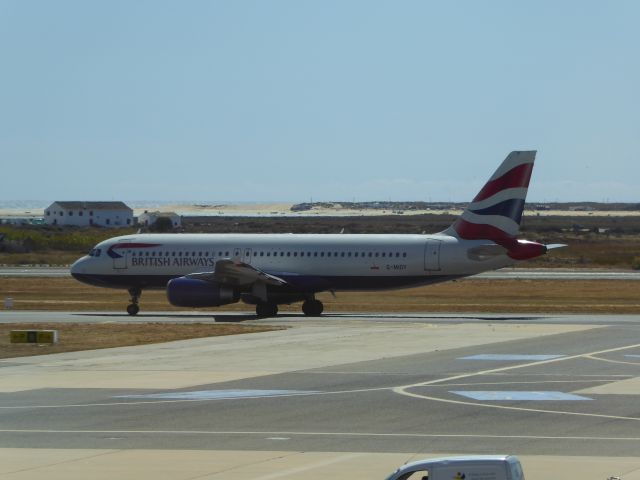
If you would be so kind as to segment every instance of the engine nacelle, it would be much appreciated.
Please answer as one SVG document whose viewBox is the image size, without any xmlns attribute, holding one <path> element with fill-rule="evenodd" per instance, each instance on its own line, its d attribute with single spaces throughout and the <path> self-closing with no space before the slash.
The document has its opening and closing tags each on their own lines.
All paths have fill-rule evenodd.
<svg viewBox="0 0 640 480">
<path fill-rule="evenodd" d="M 239 293 L 232 288 L 215 283 L 202 280 L 183 277 L 179 277 L 169 281 L 166 288 L 167 298 L 172 305 L 180 307 L 214 307 L 237 302 L 239 299 Z"/>
</svg>

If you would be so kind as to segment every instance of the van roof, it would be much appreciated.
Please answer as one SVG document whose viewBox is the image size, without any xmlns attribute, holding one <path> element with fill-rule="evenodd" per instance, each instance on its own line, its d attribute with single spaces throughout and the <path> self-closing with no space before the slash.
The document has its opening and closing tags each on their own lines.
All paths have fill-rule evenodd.
<svg viewBox="0 0 640 480">
<path fill-rule="evenodd" d="M 425 469 L 433 468 L 439 466 L 446 466 L 453 463 L 459 464 L 457 463 L 471 464 L 480 462 L 483 463 L 500 463 L 505 462 L 512 463 L 519 462 L 516 456 L 509 455 L 467 455 L 463 456 L 458 456 L 442 457 L 430 459 L 425 459 L 409 463 L 402 466 L 397 470 L 422 468 Z"/>
</svg>

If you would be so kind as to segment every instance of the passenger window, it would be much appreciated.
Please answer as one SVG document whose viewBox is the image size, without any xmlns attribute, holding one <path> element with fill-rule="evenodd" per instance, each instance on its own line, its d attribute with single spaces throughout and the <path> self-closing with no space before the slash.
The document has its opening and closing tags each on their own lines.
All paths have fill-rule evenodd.
<svg viewBox="0 0 640 480">
<path fill-rule="evenodd" d="M 227 250 L 225 253 L 225 257 L 229 257 L 229 253 Z"/>
<path fill-rule="evenodd" d="M 284 256 L 284 252 L 280 252 L 280 255 L 281 257 Z"/>
<path fill-rule="evenodd" d="M 378 256 L 379 258 L 379 254 L 377 251 L 375 254 L 376 259 Z"/>
<path fill-rule="evenodd" d="M 382 252 L 381 256 L 384 258 L 386 255 L 386 253 L 384 252 Z"/>
<path fill-rule="evenodd" d="M 396 254 L 396 257 L 399 257 L 400 255 L 398 251 Z"/>
<path fill-rule="evenodd" d="M 304 257 L 304 252 L 300 252 L 300 256 L 303 257 Z"/>
<path fill-rule="evenodd" d="M 407 254 L 405 251 L 403 254 L 403 257 L 406 257 L 407 255 Z"/>
<path fill-rule="evenodd" d="M 267 252 L 266 255 L 268 258 L 270 256 L 270 252 Z"/>
<path fill-rule="evenodd" d="M 341 257 L 345 257 L 345 252 L 341 252 Z"/>
<path fill-rule="evenodd" d="M 352 256 L 352 252 L 348 252 L 348 257 L 351 257 Z"/>
<path fill-rule="evenodd" d="M 358 257 L 358 252 L 355 252 L 354 255 L 354 257 Z"/>
<path fill-rule="evenodd" d="M 201 252 L 198 252 L 198 256 L 201 257 L 203 252 L 199 251 Z"/>
<path fill-rule="evenodd" d="M 292 256 L 297 257 L 297 252 L 294 252 L 294 255 Z"/>
<path fill-rule="evenodd" d="M 370 257 L 372 257 L 372 252 L 369 252 L 368 255 Z"/>
<path fill-rule="evenodd" d="M 331 252 L 327 252 L 327 256 L 330 257 L 331 257 Z"/>
<path fill-rule="evenodd" d="M 260 255 L 261 257 L 264 256 L 264 252 L 260 252 Z"/>
<path fill-rule="evenodd" d="M 324 252 L 321 252 L 320 255 L 322 257 L 324 257 Z"/>
</svg>

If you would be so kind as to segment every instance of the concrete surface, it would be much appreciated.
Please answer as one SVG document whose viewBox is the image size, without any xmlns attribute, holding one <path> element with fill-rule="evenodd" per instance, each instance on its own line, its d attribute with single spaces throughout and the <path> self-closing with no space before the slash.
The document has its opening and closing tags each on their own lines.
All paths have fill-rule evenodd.
<svg viewBox="0 0 640 480">
<path fill-rule="evenodd" d="M 637 406 L 640 360 L 640 316 L 606 316 L 412 315 L 339 315 L 314 319 L 286 316 L 250 323 L 275 323 L 291 327 L 281 331 L 175 342 L 165 344 L 0 360 L 0 479 L 62 478 L 247 479 L 381 479 L 406 461 L 448 454 L 473 453 L 513 453 L 522 458 L 527 480 L 561 477 L 601 480 L 616 474 L 626 480 L 640 480 L 640 417 Z M 589 401 L 477 401 L 455 394 L 459 390 L 483 390 L 582 393 Z M 131 321 L 126 316 L 100 313 L 74 314 L 61 312 L 49 316 L 72 321 L 87 318 L 94 322 Z M 201 321 L 198 316 L 153 313 L 147 321 Z M 234 397 L 234 392 L 265 391 L 301 393 L 272 396 Z M 0 313 L 1 323 L 28 317 Z M 246 321 L 242 315 L 227 315 L 226 319 Z M 37 312 L 39 320 L 47 321 L 48 312 Z M 512 355 L 537 355 L 509 360 Z M 500 360 L 474 360 L 469 358 L 496 358 Z"/>
</svg>

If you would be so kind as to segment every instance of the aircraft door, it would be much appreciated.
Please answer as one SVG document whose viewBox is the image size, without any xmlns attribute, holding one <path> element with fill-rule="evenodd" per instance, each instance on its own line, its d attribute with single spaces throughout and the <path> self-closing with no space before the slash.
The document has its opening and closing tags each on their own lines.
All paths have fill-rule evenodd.
<svg viewBox="0 0 640 480">
<path fill-rule="evenodd" d="M 234 253 L 233 258 L 249 264 L 251 263 L 251 259 L 252 249 L 250 248 L 234 248 Z"/>
<path fill-rule="evenodd" d="M 440 256 L 441 240 L 428 240 L 425 246 L 424 265 L 424 269 L 427 271 L 437 271 L 441 270 L 440 261 Z"/>
<path fill-rule="evenodd" d="M 129 252 L 130 251 L 120 250 L 115 252 L 118 256 L 113 258 L 113 268 L 116 270 L 120 270 L 127 269 Z"/>
</svg>

